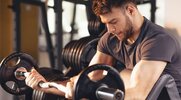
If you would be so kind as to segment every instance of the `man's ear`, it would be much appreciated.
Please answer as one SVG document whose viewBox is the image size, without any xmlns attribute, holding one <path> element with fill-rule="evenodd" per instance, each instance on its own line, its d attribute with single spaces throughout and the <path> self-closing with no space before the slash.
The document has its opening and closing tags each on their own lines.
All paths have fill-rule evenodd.
<svg viewBox="0 0 181 100">
<path fill-rule="evenodd" d="M 130 4 L 127 4 L 126 6 L 126 10 L 128 14 L 133 15 L 135 13 L 135 9 L 136 9 L 134 5 Z"/>
</svg>

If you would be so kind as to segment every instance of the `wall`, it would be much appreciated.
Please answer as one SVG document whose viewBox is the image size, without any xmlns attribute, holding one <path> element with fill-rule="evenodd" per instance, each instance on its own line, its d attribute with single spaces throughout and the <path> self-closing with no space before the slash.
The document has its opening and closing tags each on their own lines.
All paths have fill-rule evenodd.
<svg viewBox="0 0 181 100">
<path fill-rule="evenodd" d="M 0 0 L 0 60 L 6 56 L 11 52 L 12 52 L 13 46 L 12 47 L 13 43 L 13 41 L 12 41 L 13 39 L 12 32 L 13 34 L 12 30 L 13 32 L 12 19 L 12 13 L 11 9 L 8 8 L 8 5 L 11 5 L 11 0 Z"/>
<path fill-rule="evenodd" d="M 12 14 L 11 9 L 7 8 L 9 7 L 7 6 L 11 4 L 11 0 L 0 0 L 0 61 L 12 51 L 12 43 L 13 45 L 12 40 Z M 10 100 L 12 99 L 12 95 L 9 94 L 2 89 L 0 85 L 0 100 Z"/>
<path fill-rule="evenodd" d="M 0 61 L 12 51 L 12 43 L 13 45 L 12 37 L 13 39 L 12 34 L 13 29 L 12 24 L 12 14 L 11 9 L 8 8 L 8 5 L 11 5 L 11 0 L 0 0 Z M 9 94 L 2 89 L 0 85 L 0 100 L 10 100 L 12 99 L 12 95 Z"/>
<path fill-rule="evenodd" d="M 21 47 L 21 51 L 25 52 L 29 54 L 34 57 L 37 61 L 38 57 L 38 38 L 40 30 L 39 25 L 39 7 L 33 5 L 27 4 L 23 4 L 22 2 L 21 7 L 21 45 L 20 43 Z"/>
<path fill-rule="evenodd" d="M 165 0 L 165 27 L 176 32 L 176 34 L 177 32 L 180 37 L 181 35 L 181 15 L 180 11 L 181 7 L 181 0 Z"/>
</svg>

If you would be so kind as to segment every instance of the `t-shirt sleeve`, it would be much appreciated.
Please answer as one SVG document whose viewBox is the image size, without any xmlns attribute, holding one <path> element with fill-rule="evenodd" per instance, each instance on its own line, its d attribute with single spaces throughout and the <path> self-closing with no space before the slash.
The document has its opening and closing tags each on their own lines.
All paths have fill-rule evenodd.
<svg viewBox="0 0 181 100">
<path fill-rule="evenodd" d="M 97 50 L 101 52 L 106 54 L 110 54 L 108 48 L 108 38 L 109 34 L 107 33 L 108 34 L 104 34 L 100 39 L 97 46 Z"/>
<path fill-rule="evenodd" d="M 149 39 L 144 42 L 142 47 L 141 50 L 141 58 L 147 60 L 157 60 L 171 62 L 173 56 L 175 51 L 176 51 L 175 48 L 175 46 L 174 39 L 168 36 L 169 35 L 160 34 L 162 35 L 158 35 L 150 37 Z"/>
</svg>

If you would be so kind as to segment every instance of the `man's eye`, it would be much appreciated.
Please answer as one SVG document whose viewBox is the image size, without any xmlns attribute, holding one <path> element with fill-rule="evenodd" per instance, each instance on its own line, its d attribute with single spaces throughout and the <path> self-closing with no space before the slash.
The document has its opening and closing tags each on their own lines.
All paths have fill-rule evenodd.
<svg viewBox="0 0 181 100">
<path fill-rule="evenodd" d="M 117 22 L 118 21 L 114 21 L 109 24 L 116 24 Z"/>
</svg>

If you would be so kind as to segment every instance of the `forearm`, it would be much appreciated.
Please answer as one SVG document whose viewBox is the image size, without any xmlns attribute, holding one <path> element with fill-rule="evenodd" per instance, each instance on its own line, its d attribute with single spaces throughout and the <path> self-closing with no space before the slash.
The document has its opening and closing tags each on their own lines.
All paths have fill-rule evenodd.
<svg viewBox="0 0 181 100">
<path fill-rule="evenodd" d="M 127 89 L 128 88 L 130 84 L 130 80 L 131 72 L 132 70 L 127 69 L 123 69 L 120 73 L 120 75 L 124 83 L 125 89 Z"/>
<path fill-rule="evenodd" d="M 65 96 L 65 93 L 55 88 L 49 88 L 45 89 L 41 89 L 40 91 L 44 91 L 43 92 L 57 95 L 61 96 Z"/>
<path fill-rule="evenodd" d="M 131 88 L 127 88 L 125 91 L 125 99 L 123 100 L 146 100 L 146 97 L 148 96 L 144 95 L 143 91 L 139 91 L 141 90 L 136 88 L 137 87 L 133 88 L 129 87 Z"/>
</svg>

